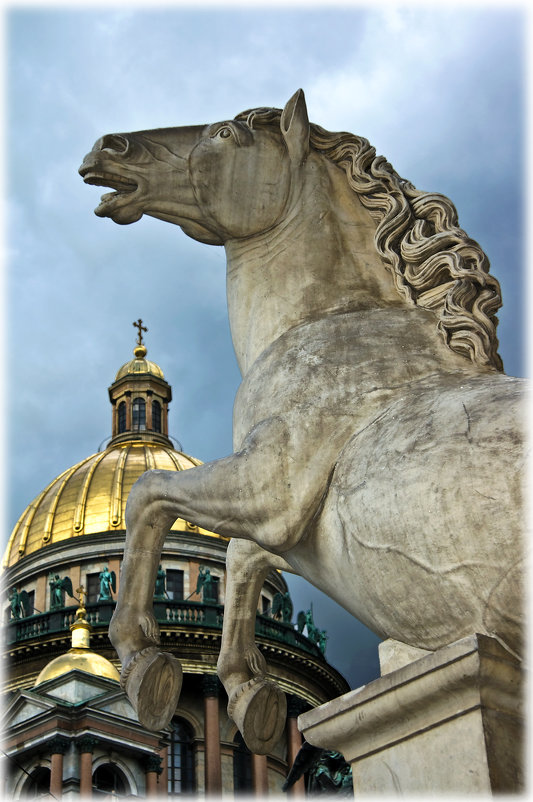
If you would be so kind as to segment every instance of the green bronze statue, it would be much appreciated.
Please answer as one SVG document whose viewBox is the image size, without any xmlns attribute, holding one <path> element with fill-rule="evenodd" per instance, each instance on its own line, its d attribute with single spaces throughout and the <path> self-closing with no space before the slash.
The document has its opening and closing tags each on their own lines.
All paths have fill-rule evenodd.
<svg viewBox="0 0 533 802">
<path fill-rule="evenodd" d="M 168 594 L 166 590 L 166 572 L 162 568 L 160 563 L 155 582 L 154 597 L 155 600 L 162 600 L 168 598 Z"/>
<path fill-rule="evenodd" d="M 68 576 L 61 578 L 56 574 L 51 573 L 49 581 L 50 591 L 50 609 L 52 610 L 64 607 L 64 593 L 66 592 L 70 598 L 74 598 L 72 582 Z"/>
<path fill-rule="evenodd" d="M 110 591 L 116 592 L 116 575 L 114 571 L 109 572 L 107 565 L 99 575 L 100 589 L 98 599 L 100 601 L 107 601 L 112 600 L 112 592 Z"/>
<path fill-rule="evenodd" d="M 16 620 L 20 619 L 21 608 L 21 604 L 20 595 L 15 587 L 13 587 L 9 595 L 9 599 L 11 608 L 11 618 Z"/>
<path fill-rule="evenodd" d="M 293 604 L 289 592 L 283 594 L 279 592 L 274 595 L 272 606 L 272 616 L 277 619 L 285 623 L 290 623 L 292 618 L 293 610 Z"/>
<path fill-rule="evenodd" d="M 307 630 L 307 637 L 318 646 L 322 653 L 325 654 L 327 635 L 326 630 L 319 630 L 314 623 L 312 605 L 311 608 L 305 612 L 301 610 L 298 614 L 297 619 L 298 630 L 301 634 L 306 627 Z"/>
<path fill-rule="evenodd" d="M 200 565 L 198 579 L 197 581 L 196 594 L 202 593 L 202 599 L 204 603 L 212 603 L 216 602 L 215 584 L 211 575 L 210 568 Z"/>
</svg>

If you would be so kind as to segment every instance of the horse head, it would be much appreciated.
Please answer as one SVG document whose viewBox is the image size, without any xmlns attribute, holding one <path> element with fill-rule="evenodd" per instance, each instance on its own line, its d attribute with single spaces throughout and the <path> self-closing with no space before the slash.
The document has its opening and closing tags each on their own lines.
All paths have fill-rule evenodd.
<svg viewBox="0 0 533 802">
<path fill-rule="evenodd" d="M 145 214 L 179 225 L 189 237 L 208 244 L 227 246 L 228 275 L 235 286 L 228 293 L 234 343 L 241 367 L 249 363 L 274 337 L 303 320 L 377 304 L 419 306 L 434 313 L 445 346 L 484 368 L 503 369 L 497 350 L 496 313 L 502 301 L 498 282 L 489 272 L 489 262 L 482 250 L 459 226 L 455 206 L 443 195 L 418 190 L 402 178 L 365 138 L 344 132 L 334 133 L 309 123 L 303 91 L 299 89 L 282 109 L 258 108 L 240 113 L 234 119 L 208 125 L 167 128 L 107 135 L 99 139 L 78 170 L 86 183 L 110 187 L 115 191 L 104 195 L 95 213 L 124 225 L 137 221 Z M 252 288 L 277 307 L 261 317 L 274 323 L 251 342 L 251 329 L 257 329 L 258 311 L 242 304 L 242 294 L 249 295 Z M 279 284 L 275 290 L 263 283 L 267 274 Z M 286 308 L 278 308 L 281 297 L 286 299 Z"/>
<path fill-rule="evenodd" d="M 103 195 L 95 213 L 101 217 L 108 217 L 121 225 L 136 222 L 145 214 L 179 225 L 188 236 L 205 243 L 221 245 L 229 239 L 247 237 L 270 229 L 282 216 L 294 185 L 291 177 L 305 159 L 309 146 L 309 125 L 303 92 L 299 90 L 289 101 L 282 113 L 278 132 L 263 128 L 255 130 L 243 120 L 229 120 L 207 125 L 159 129 L 106 135 L 99 139 L 78 170 L 86 183 L 113 188 L 114 192 Z"/>
</svg>

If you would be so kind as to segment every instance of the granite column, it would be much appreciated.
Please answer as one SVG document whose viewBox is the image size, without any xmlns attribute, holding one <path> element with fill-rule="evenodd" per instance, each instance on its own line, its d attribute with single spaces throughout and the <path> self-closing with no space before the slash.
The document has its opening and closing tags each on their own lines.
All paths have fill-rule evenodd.
<svg viewBox="0 0 533 802">
<path fill-rule="evenodd" d="M 47 745 L 50 751 L 51 761 L 50 794 L 57 799 L 61 798 L 63 786 L 63 757 L 70 747 L 70 740 L 61 736 L 55 736 Z"/>
<path fill-rule="evenodd" d="M 158 775 L 162 773 L 161 764 L 161 758 L 156 755 L 150 755 L 146 760 L 146 794 L 148 797 L 152 797 L 156 795 L 158 791 Z"/>
<path fill-rule="evenodd" d="M 205 794 L 220 794 L 222 789 L 221 751 L 220 746 L 219 705 L 218 695 L 219 691 L 219 681 L 216 674 L 204 674 L 202 684 L 204 696 L 204 713 L 205 773 Z"/>
<path fill-rule="evenodd" d="M 80 767 L 79 771 L 80 787 L 80 797 L 87 798 L 92 796 L 92 757 L 94 749 L 99 743 L 98 739 L 90 735 L 86 735 L 78 739 L 76 743 L 77 748 L 80 754 Z"/>
</svg>

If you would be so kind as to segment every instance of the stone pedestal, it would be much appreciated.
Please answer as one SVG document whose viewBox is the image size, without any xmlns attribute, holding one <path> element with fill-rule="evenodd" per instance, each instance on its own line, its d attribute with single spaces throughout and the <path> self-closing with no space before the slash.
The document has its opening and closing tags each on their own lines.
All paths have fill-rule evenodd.
<svg viewBox="0 0 533 802">
<path fill-rule="evenodd" d="M 415 792 L 440 792 L 464 794 L 470 792 L 516 792 L 524 789 L 524 725 L 523 674 L 521 665 L 495 639 L 474 634 L 391 671 L 378 679 L 300 716 L 298 721 L 301 732 L 310 744 L 341 752 L 352 768 L 355 795 L 373 793 L 403 794 Z"/>
</svg>

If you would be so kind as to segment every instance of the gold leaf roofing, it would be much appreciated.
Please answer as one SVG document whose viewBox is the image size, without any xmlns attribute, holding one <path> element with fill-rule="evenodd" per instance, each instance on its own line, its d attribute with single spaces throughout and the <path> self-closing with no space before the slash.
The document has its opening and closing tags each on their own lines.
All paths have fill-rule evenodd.
<svg viewBox="0 0 533 802">
<path fill-rule="evenodd" d="M 85 535 L 125 530 L 124 516 L 127 497 L 133 484 L 146 470 L 157 469 L 176 471 L 185 470 L 202 464 L 199 460 L 157 443 L 135 441 L 117 444 L 88 457 L 56 477 L 24 510 L 13 530 L 4 556 L 3 567 L 14 565 L 20 559 L 50 544 Z M 182 519 L 177 519 L 170 531 L 199 531 L 205 534 L 214 534 L 192 526 Z"/>
<path fill-rule="evenodd" d="M 65 654 L 58 656 L 46 665 L 41 671 L 33 685 L 37 686 L 47 681 L 66 674 L 73 670 L 77 669 L 96 676 L 114 680 L 120 682 L 120 674 L 116 667 L 108 660 L 102 656 L 88 649 L 80 649 L 72 648 Z"/>
<path fill-rule="evenodd" d="M 122 365 L 116 374 L 115 381 L 129 374 L 150 374 L 159 378 L 164 379 L 164 374 L 160 367 L 154 362 L 143 357 L 137 357 Z M 141 349 L 136 349 L 137 352 L 141 353 Z"/>
</svg>

